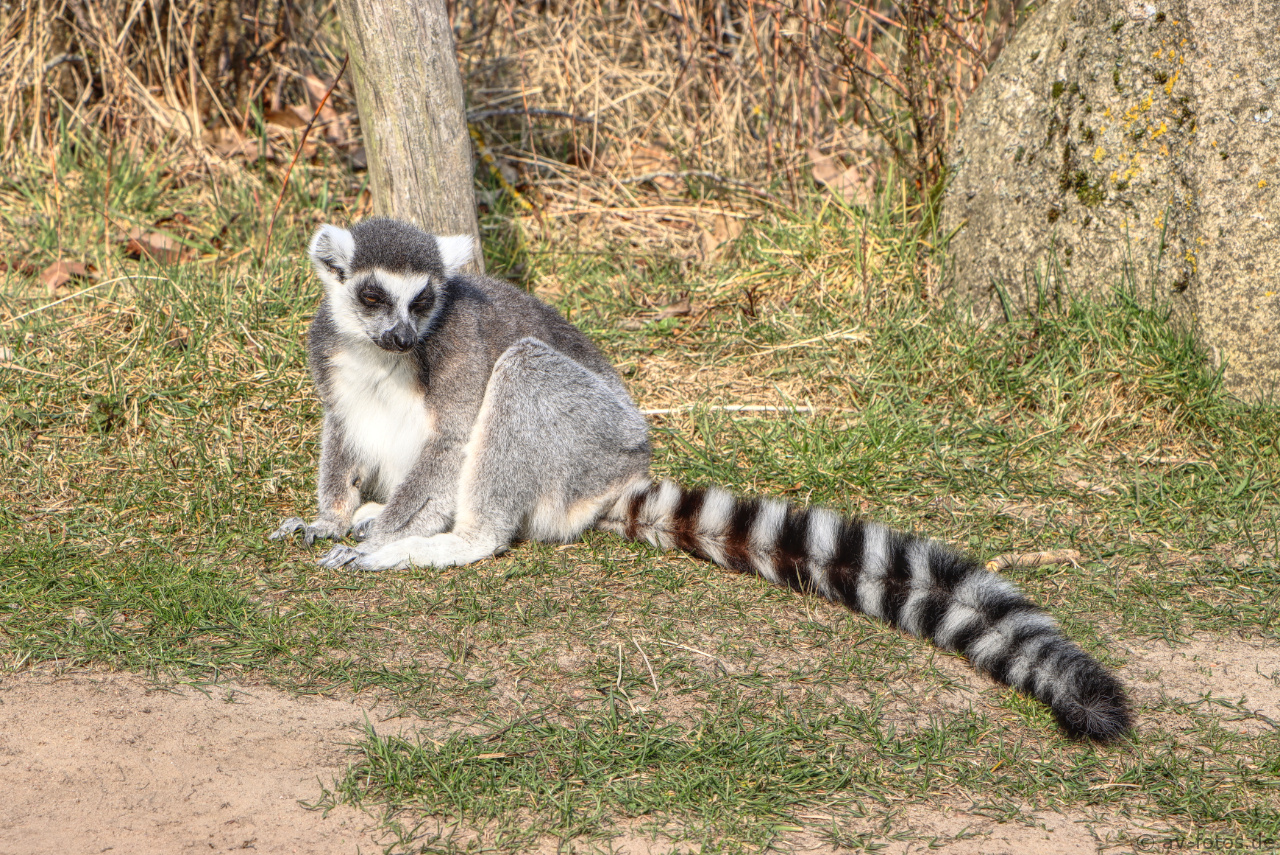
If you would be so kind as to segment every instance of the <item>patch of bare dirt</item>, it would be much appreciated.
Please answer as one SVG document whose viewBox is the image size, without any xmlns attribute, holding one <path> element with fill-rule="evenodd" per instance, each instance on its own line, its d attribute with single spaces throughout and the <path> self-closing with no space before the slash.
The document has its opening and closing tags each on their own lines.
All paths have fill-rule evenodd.
<svg viewBox="0 0 1280 855">
<path fill-rule="evenodd" d="M 1020 819 L 1006 821 L 975 815 L 960 807 L 935 808 L 912 804 L 902 809 L 888 809 L 888 817 L 873 814 L 861 819 L 835 818 L 833 831 L 818 834 L 820 828 L 833 830 L 833 816 L 820 814 L 801 814 L 797 817 L 810 823 L 808 829 L 781 834 L 776 850 L 804 855 L 822 855 L 866 851 L 895 855 L 1028 855 L 1100 855 L 1113 849 L 1118 830 L 1078 811 L 1059 813 L 1027 811 Z M 607 850 L 597 841 L 577 837 L 568 844 L 548 837 L 529 842 L 523 851 L 531 855 L 553 855 L 565 851 L 606 851 L 620 855 L 667 855 L 678 852 L 693 855 L 704 850 L 702 844 L 670 839 L 682 837 L 679 826 L 656 829 L 649 818 L 622 820 L 612 827 L 617 834 L 609 840 Z M 412 845 L 443 845 L 461 850 L 484 847 L 486 838 L 477 830 L 440 819 L 434 827 L 430 819 L 420 827 Z"/>
<path fill-rule="evenodd" d="M 317 799 L 348 764 L 347 744 L 357 739 L 366 716 L 382 731 L 396 729 L 389 723 L 378 724 L 374 713 L 342 701 L 297 696 L 267 688 L 223 684 L 206 689 L 163 690 L 139 676 L 116 673 L 25 673 L 0 677 L 0 777 L 6 794 L 0 805 L 0 848 L 5 854 L 126 852 L 135 855 L 252 850 L 275 853 L 334 853 L 381 852 L 369 814 L 343 806 L 325 816 L 298 803 Z"/>
<path fill-rule="evenodd" d="M 945 855 L 1025 855 L 1029 853 L 1054 853 L 1058 855 L 1096 855 L 1099 851 L 1099 841 L 1082 816 L 1047 813 L 1033 813 L 1020 822 L 1001 822 L 960 812 L 949 813 L 927 809 L 918 808 L 909 811 L 908 822 L 915 828 L 937 839 L 888 846 L 885 853 L 933 852 Z"/>
<path fill-rule="evenodd" d="M 787 840 L 795 851 L 813 855 L 849 851 L 861 847 L 888 855 L 911 855 L 915 853 L 936 853 L 940 855 L 1025 855 L 1030 852 L 1048 855 L 1096 855 L 1104 850 L 1106 838 L 1115 834 L 1113 829 L 1102 827 L 1081 812 L 1054 813 L 1029 811 L 1018 820 L 1004 822 L 972 813 L 961 808 L 936 808 L 913 805 L 895 813 L 887 831 L 877 816 L 845 824 L 836 839 L 818 837 L 809 832 Z M 821 824 L 823 816 L 804 816 Z"/>
<path fill-rule="evenodd" d="M 379 721 L 378 715 L 349 702 L 296 696 L 266 688 L 224 684 L 206 689 L 161 690 L 140 676 L 115 673 L 49 673 L 36 671 L 0 678 L 0 778 L 7 796 L 0 805 L 0 849 L 7 855 L 34 853 L 179 853 L 254 849 L 260 852 L 319 853 L 377 852 L 382 849 L 372 816 L 345 806 L 324 814 L 303 807 L 340 775 L 351 758 L 345 745 L 357 739 L 366 717 L 382 732 L 402 732 L 424 726 L 417 720 Z M 1140 711 L 1173 700 L 1193 704 L 1234 730 L 1253 734 L 1280 723 L 1280 644 L 1201 636 L 1178 646 L 1155 642 L 1128 643 L 1123 676 Z M 1085 814 L 1028 813 L 1023 821 L 1000 822 L 960 808 L 912 806 L 901 810 L 887 829 L 879 818 L 839 822 L 835 841 L 821 833 L 831 818 L 803 816 L 807 827 L 792 840 L 797 851 L 824 852 L 874 839 L 888 853 L 935 851 L 953 855 L 1032 852 L 1095 853 L 1116 835 Z M 934 697 L 912 698 L 919 711 L 941 711 L 973 704 L 973 687 L 963 663 L 938 663 L 955 683 Z M 618 851 L 663 852 L 667 841 L 630 829 L 612 842 Z M 894 697 L 885 712 L 897 716 L 903 698 Z M 766 671 L 783 662 L 753 661 Z M 1139 717 L 1157 727 L 1155 711 Z M 663 698 L 664 713 L 679 715 Z M 663 655 L 652 643 L 648 656 Z"/>
<path fill-rule="evenodd" d="M 1174 647 L 1159 641 L 1142 644 L 1134 643 L 1123 646 L 1130 657 L 1125 673 L 1137 703 L 1151 705 L 1167 700 L 1181 701 L 1196 706 L 1201 712 L 1215 712 L 1224 728 L 1247 734 L 1257 733 L 1280 727 L 1280 644 L 1204 635 Z"/>
</svg>

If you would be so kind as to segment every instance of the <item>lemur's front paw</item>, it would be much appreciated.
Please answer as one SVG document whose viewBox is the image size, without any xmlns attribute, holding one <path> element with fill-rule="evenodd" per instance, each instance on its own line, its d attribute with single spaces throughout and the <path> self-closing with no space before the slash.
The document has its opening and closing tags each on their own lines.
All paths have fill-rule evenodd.
<svg viewBox="0 0 1280 855">
<path fill-rule="evenodd" d="M 278 540 L 289 536 L 301 531 L 304 544 L 311 547 L 317 539 L 339 539 L 346 534 L 347 528 L 344 524 L 334 521 L 321 518 L 310 524 L 300 518 L 295 517 L 284 520 L 278 529 L 270 535 L 270 540 Z"/>
<path fill-rule="evenodd" d="M 370 502 L 361 506 L 353 515 L 351 534 L 356 540 L 361 541 L 368 539 L 373 533 L 384 505 L 379 503 Z"/>
<path fill-rule="evenodd" d="M 351 536 L 358 541 L 363 541 L 369 538 L 373 531 L 376 522 L 376 518 L 371 518 L 353 526 L 351 532 Z"/>
<path fill-rule="evenodd" d="M 277 540 L 285 538 L 300 530 L 305 529 L 306 525 L 306 521 L 301 518 L 294 517 L 285 519 L 277 529 L 269 537 L 270 540 Z"/>
<path fill-rule="evenodd" d="M 337 569 L 347 565 L 356 560 L 364 557 L 365 553 L 357 548 L 344 545 L 335 545 L 323 556 L 316 561 L 320 566 L 331 569 Z"/>
</svg>

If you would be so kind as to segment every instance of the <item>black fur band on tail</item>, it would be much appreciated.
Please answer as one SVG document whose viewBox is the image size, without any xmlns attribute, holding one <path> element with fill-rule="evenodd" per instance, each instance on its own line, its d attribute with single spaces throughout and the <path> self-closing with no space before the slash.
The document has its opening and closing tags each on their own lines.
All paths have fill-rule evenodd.
<svg viewBox="0 0 1280 855">
<path fill-rule="evenodd" d="M 828 509 L 795 507 L 778 500 L 739 499 L 719 488 L 687 490 L 670 481 L 637 483 L 599 523 L 599 527 L 667 549 L 681 549 L 738 572 L 752 573 L 775 584 L 818 594 L 965 656 L 979 669 L 1047 704 L 1068 735 L 1106 741 L 1122 736 L 1132 725 L 1124 691 L 1118 680 L 1061 633 L 1054 620 L 1007 581 L 973 559 L 935 541 L 893 531 L 878 523 L 843 517 Z"/>
</svg>

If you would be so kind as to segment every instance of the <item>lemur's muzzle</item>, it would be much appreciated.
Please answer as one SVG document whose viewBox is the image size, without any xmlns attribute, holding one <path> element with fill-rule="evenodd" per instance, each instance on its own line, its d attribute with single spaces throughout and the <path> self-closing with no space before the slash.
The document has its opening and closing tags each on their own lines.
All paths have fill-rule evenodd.
<svg viewBox="0 0 1280 855">
<path fill-rule="evenodd" d="M 377 343 L 383 349 L 394 352 L 405 352 L 412 349 L 417 339 L 417 330 L 410 324 L 402 322 L 382 334 Z"/>
</svg>

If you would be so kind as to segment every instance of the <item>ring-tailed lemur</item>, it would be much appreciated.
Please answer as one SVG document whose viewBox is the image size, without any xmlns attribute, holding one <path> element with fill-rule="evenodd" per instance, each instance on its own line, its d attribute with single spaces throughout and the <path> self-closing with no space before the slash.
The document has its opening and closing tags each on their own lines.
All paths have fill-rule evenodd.
<svg viewBox="0 0 1280 855">
<path fill-rule="evenodd" d="M 359 546 L 334 545 L 318 562 L 329 568 L 351 564 L 364 570 L 466 564 L 500 553 L 519 537 L 571 542 L 592 526 L 667 548 L 683 549 L 725 567 L 828 598 L 966 656 L 976 667 L 1048 704 L 1067 733 L 1104 741 L 1123 735 L 1131 724 L 1124 691 L 1116 679 L 1062 634 L 1052 619 L 1005 580 L 945 545 L 827 510 L 767 499 L 740 499 L 719 488 L 691 489 L 650 479 L 647 425 L 612 366 L 584 335 L 546 304 L 504 282 L 457 272 L 472 256 L 468 237 L 434 237 L 394 219 L 369 219 L 347 231 L 329 224 L 317 230 L 309 253 L 327 293 L 309 332 L 309 363 L 324 407 L 317 521 L 288 518 L 271 537 L 341 538 L 354 528 Z"/>
</svg>

